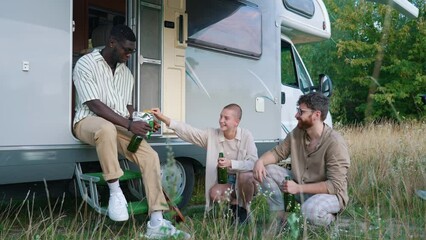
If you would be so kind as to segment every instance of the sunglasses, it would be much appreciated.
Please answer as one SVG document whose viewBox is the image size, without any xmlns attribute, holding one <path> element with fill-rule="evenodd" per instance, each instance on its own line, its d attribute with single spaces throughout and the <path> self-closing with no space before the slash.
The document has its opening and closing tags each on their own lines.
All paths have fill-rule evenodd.
<svg viewBox="0 0 426 240">
<path fill-rule="evenodd" d="M 118 40 L 117 42 L 121 49 L 123 49 L 123 51 L 127 54 L 131 54 L 136 52 L 136 48 L 125 48 Z"/>
<path fill-rule="evenodd" d="M 314 112 L 314 110 L 308 109 L 302 109 L 298 107 L 295 109 L 297 110 L 297 114 L 302 115 L 303 115 L 304 112 Z"/>
</svg>

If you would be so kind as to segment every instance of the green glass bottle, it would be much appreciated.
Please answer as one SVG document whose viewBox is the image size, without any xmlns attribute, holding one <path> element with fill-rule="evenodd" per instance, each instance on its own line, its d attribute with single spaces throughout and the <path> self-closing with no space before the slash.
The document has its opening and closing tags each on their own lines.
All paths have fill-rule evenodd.
<svg viewBox="0 0 426 240">
<path fill-rule="evenodd" d="M 138 112 L 134 112 L 133 115 L 133 121 L 143 121 L 149 124 L 152 130 L 153 128 L 154 130 L 154 117 L 151 113 L 147 112 L 142 112 L 144 113 Z M 143 137 L 138 135 L 133 135 L 127 147 L 127 150 L 133 153 L 135 153 L 139 147 L 139 146 L 143 139 Z M 150 139 L 152 132 L 153 131 L 148 131 L 146 134 L 146 139 Z"/>
<path fill-rule="evenodd" d="M 143 139 L 144 138 L 140 136 L 135 134 L 131 139 L 127 147 L 127 150 L 133 153 L 135 153 L 139 147 L 140 144 Z"/>
<path fill-rule="evenodd" d="M 221 184 L 226 184 L 228 179 L 228 175 L 226 166 L 225 168 L 223 168 L 218 166 L 217 169 L 217 173 L 218 183 Z M 223 158 L 224 156 L 224 155 L 221 151 L 219 154 L 219 158 Z"/>
<path fill-rule="evenodd" d="M 295 207 L 295 200 L 294 195 L 287 192 L 284 192 L 283 196 L 284 200 L 284 204 L 285 212 L 293 212 Z M 292 180 L 293 179 L 289 176 L 286 176 L 285 178 L 285 182 L 288 181 Z"/>
</svg>

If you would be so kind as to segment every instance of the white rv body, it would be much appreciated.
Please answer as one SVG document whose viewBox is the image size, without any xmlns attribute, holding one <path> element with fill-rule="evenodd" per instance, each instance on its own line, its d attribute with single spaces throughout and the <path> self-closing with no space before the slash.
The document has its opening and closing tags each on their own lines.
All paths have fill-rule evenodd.
<svg viewBox="0 0 426 240">
<path fill-rule="evenodd" d="M 299 57 L 289 37 L 301 42 L 314 41 L 331 36 L 328 15 L 324 14 L 307 24 L 303 24 L 303 19 L 288 11 L 280 1 L 206 1 L 202 4 L 210 4 L 217 13 L 227 11 L 220 20 L 214 15 L 208 16 L 211 22 L 199 24 L 192 16 L 206 8 L 195 1 L 172 1 L 126 1 L 126 14 L 127 24 L 134 29 L 138 39 L 138 54 L 128 63 L 136 78 L 135 105 L 139 110 L 160 106 L 166 114 L 199 128 L 217 127 L 220 110 L 229 103 L 238 103 L 243 109 L 242 127 L 250 129 L 254 136 L 260 154 L 276 145 L 295 125 L 295 104 L 303 89 L 312 89 L 313 84 L 301 60 L 295 68 L 294 85 L 288 86 L 281 84 L 281 46 L 283 42 L 291 49 L 288 53 Z M 73 177 L 76 163 L 98 162 L 94 148 L 79 141 L 72 134 L 73 95 L 71 78 L 74 59 L 72 53 L 74 24 L 72 2 L 65 0 L 20 0 L 7 2 L 0 12 L 0 26 L 4 31 L 0 41 L 6 57 L 2 58 L 1 85 L 0 92 L 2 99 L 0 106 L 2 113 L 0 127 L 3 136 L 0 140 L 0 184 L 69 179 Z M 194 173 L 188 170 L 188 164 L 205 166 L 205 150 L 179 140 L 165 126 L 162 132 L 155 135 L 150 141 L 164 163 L 167 157 L 166 145 L 171 145 L 175 156 L 183 165 L 180 169 L 183 175 Z M 321 1 L 314 1 L 317 14 L 327 12 Z M 194 176 L 185 176 L 181 183 L 193 184 Z M 222 32 L 226 34 L 207 44 L 208 38 Z M 201 25 L 201 30 L 193 31 L 190 26 Z M 299 74 L 304 75 L 303 84 L 299 84 Z M 192 192 L 192 188 L 188 189 L 183 185 L 181 191 Z M 256 44 L 242 41 L 247 37 Z M 288 38 L 281 29 L 291 33 Z M 328 29 L 322 29 L 324 21 Z M 240 32 L 241 27 L 250 29 Z M 229 43 L 233 46 L 220 46 Z"/>
<path fill-rule="evenodd" d="M 241 127 L 249 129 L 253 133 L 260 155 L 274 146 L 295 126 L 296 102 L 300 95 L 313 90 L 313 83 L 293 45 L 292 39 L 297 42 L 312 42 L 330 37 L 330 24 L 326 8 L 321 0 L 305 1 L 313 4 L 314 14 L 309 17 L 299 15 L 285 7 L 282 0 L 256 0 L 244 1 L 212 0 L 206 1 L 186 0 L 123 0 L 126 10 L 125 14 L 126 22 L 135 32 L 138 40 L 138 51 L 128 64 L 134 74 L 136 83 L 134 103 L 138 110 L 160 106 L 165 114 L 199 128 L 217 127 L 220 110 L 229 103 L 238 103 L 243 109 Z M 1 113 L 0 128 L 0 185 L 30 182 L 72 179 L 76 163 L 94 163 L 98 161 L 95 149 L 75 138 L 72 132 L 73 102 L 72 68 L 77 57 L 73 53 L 73 35 L 78 31 L 80 19 L 73 18 L 73 0 L 17 0 L 4 2 L 0 12 L 1 45 L 3 56 L 0 61 L 0 109 Z M 167 146 L 172 146 L 175 158 L 181 163 L 177 169 L 182 175 L 180 191 L 190 195 L 194 180 L 193 166 L 205 166 L 205 150 L 180 140 L 164 127 L 148 141 L 159 154 L 162 164 L 167 160 Z M 285 45 L 292 60 L 287 67 L 294 69 L 294 84 L 282 85 L 281 47 Z M 204 6 L 196 6 L 198 1 L 224 15 L 218 19 L 217 15 L 193 19 L 194 14 Z M 228 39 L 232 46 L 223 46 L 222 40 L 209 41 L 205 36 L 221 34 L 221 30 L 229 32 L 222 39 Z M 242 18 L 249 20 L 249 25 L 238 20 Z M 245 37 L 249 38 L 254 42 L 243 42 Z M 209 18 L 212 22 L 199 22 Z M 248 27 L 248 32 L 239 30 Z M 196 25 L 201 29 L 190 29 Z"/>
</svg>

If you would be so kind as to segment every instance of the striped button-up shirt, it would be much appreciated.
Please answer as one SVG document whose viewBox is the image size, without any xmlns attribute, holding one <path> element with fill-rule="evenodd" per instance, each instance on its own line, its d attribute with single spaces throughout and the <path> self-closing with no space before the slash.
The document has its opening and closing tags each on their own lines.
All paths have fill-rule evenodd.
<svg viewBox="0 0 426 240">
<path fill-rule="evenodd" d="M 76 64 L 73 73 L 73 81 L 76 88 L 76 112 L 73 123 L 75 124 L 87 116 L 95 116 L 96 114 L 90 110 L 85 103 L 91 100 L 98 99 L 118 114 L 124 117 L 129 117 L 129 113 L 127 109 L 127 105 L 132 105 L 132 92 L 134 84 L 134 78 L 131 72 L 124 63 L 118 63 L 114 74 L 114 76 L 110 67 L 98 50 L 93 50 L 95 51 L 80 58 Z"/>
</svg>

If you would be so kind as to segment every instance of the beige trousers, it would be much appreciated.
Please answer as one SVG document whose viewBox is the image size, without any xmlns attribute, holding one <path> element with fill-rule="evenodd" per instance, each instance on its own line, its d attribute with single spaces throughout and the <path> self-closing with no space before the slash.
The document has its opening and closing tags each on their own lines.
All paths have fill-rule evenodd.
<svg viewBox="0 0 426 240">
<path fill-rule="evenodd" d="M 77 138 L 86 143 L 96 147 L 97 154 L 99 159 L 105 180 L 117 179 L 123 175 L 118 159 L 118 152 L 122 155 L 139 166 L 141 172 L 149 207 L 149 214 L 153 211 L 164 210 L 168 210 L 167 203 L 162 192 L 160 169 L 160 161 L 158 155 L 145 140 L 142 141 L 136 153 L 132 153 L 127 150 L 127 147 L 133 134 L 123 127 L 115 125 L 108 121 L 100 117 L 94 116 L 89 116 L 78 122 L 74 127 L 74 131 Z"/>
</svg>

